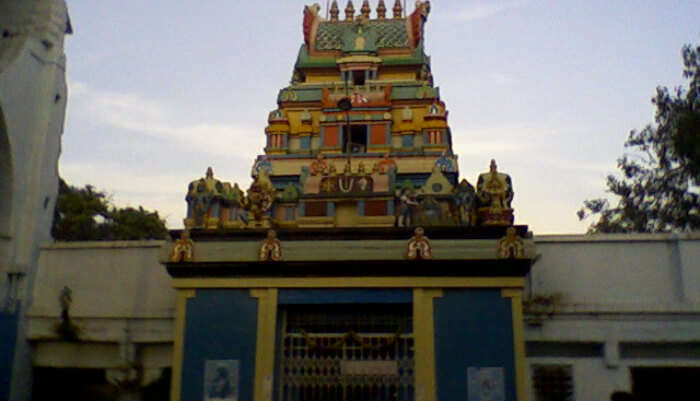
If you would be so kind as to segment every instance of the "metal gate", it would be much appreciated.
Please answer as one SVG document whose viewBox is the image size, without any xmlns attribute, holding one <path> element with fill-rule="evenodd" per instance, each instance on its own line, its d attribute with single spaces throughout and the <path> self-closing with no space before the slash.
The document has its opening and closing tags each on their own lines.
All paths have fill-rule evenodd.
<svg viewBox="0 0 700 401">
<path fill-rule="evenodd" d="M 337 305 L 315 305 L 289 306 L 281 311 L 282 320 L 278 361 L 278 400 L 283 401 L 414 401 L 414 343 L 412 329 L 411 305 Z"/>
</svg>

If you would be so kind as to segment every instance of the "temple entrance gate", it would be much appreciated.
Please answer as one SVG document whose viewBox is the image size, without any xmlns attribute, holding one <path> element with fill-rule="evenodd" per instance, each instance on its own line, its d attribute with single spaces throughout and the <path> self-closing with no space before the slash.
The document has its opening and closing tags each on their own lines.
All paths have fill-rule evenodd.
<svg viewBox="0 0 700 401">
<path fill-rule="evenodd" d="M 411 305 L 367 305 L 317 305 L 289 306 L 281 310 L 280 341 L 278 356 L 278 400 L 286 401 L 414 401 L 414 345 L 412 329 Z"/>
</svg>

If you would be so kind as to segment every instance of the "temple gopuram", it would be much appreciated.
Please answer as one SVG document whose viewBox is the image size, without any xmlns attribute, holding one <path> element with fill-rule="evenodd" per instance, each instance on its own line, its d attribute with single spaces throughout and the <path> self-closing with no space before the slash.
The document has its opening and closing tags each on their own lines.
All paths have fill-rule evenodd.
<svg viewBox="0 0 700 401">
<path fill-rule="evenodd" d="M 525 364 L 521 295 L 536 249 L 526 225 L 514 225 L 513 183 L 489 155 L 484 155 L 484 173 L 460 178 L 446 105 L 433 81 L 430 57 L 425 54 L 424 37 L 431 2 L 418 1 L 410 12 L 397 0 L 391 10 L 380 0 L 373 16 L 369 2 L 365 0 L 357 13 L 351 0 L 342 12 L 334 0 L 323 19 L 318 4 L 303 8 L 303 42 L 293 69 L 291 83 L 279 91 L 276 108 L 268 114 L 264 153 L 256 158 L 251 173 L 253 180 L 248 189 L 217 179 L 212 169 L 188 185 L 185 229 L 172 231 L 173 241 L 164 246 L 162 259 L 178 290 L 171 400 L 302 401 L 486 401 L 525 400 Z"/>
</svg>

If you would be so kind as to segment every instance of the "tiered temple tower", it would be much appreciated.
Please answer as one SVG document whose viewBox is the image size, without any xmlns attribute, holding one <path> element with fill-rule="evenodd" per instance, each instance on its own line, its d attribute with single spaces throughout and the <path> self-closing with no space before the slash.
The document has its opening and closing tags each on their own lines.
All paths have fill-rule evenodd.
<svg viewBox="0 0 700 401">
<path fill-rule="evenodd" d="M 302 46 L 294 66 L 291 83 L 279 92 L 277 109 L 269 112 L 265 152 L 254 161 L 252 185 L 244 192 L 238 185 L 218 180 L 211 169 L 188 186 L 185 229 L 172 232 L 174 243 L 166 244 L 162 257 L 178 293 L 174 349 L 172 400 L 219 399 L 253 401 L 408 401 L 525 400 L 524 345 L 522 334 L 522 287 L 536 250 L 526 226 L 513 226 L 511 177 L 498 171 L 493 159 L 488 172 L 479 175 L 475 185 L 458 177 L 457 157 L 453 154 L 447 108 L 433 82 L 429 58 L 424 51 L 424 29 L 431 3 L 419 1 L 407 17 L 399 1 L 394 2 L 390 19 L 384 2 L 380 0 L 373 20 L 368 0 L 363 2 L 358 16 L 351 1 L 347 3 L 343 20 L 336 0 L 331 3 L 328 21 L 320 17 L 318 4 L 304 9 Z"/>
<path fill-rule="evenodd" d="M 347 3 L 345 21 L 338 20 L 338 7 L 334 0 L 328 22 L 320 17 L 318 5 L 305 7 L 303 23 L 304 41 L 294 66 L 291 84 L 278 92 L 278 108 L 269 113 L 264 155 L 257 157 L 252 172 L 255 181 L 246 194 L 238 186 L 216 180 L 211 169 L 205 177 L 191 183 L 188 194 L 188 215 L 184 225 L 188 228 L 354 227 L 512 225 L 512 187 L 508 176 L 496 172 L 482 176 L 477 189 L 465 179 L 459 184 L 457 158 L 453 153 L 446 106 L 433 82 L 430 61 L 424 50 L 424 28 L 430 9 L 430 2 L 419 2 L 415 10 L 404 19 L 401 15 L 401 2 L 396 2 L 394 18 L 386 19 L 384 2 L 380 2 L 376 19 L 370 19 L 370 5 L 363 1 L 360 15 L 354 16 L 352 2 Z"/>
</svg>

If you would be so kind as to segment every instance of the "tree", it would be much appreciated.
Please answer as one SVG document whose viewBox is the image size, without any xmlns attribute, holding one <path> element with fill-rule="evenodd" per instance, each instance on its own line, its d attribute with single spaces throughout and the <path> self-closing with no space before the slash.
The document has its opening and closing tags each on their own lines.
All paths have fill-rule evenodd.
<svg viewBox="0 0 700 401">
<path fill-rule="evenodd" d="M 136 209 L 130 207 L 118 208 L 112 205 L 104 192 L 98 191 L 89 185 L 79 188 L 69 185 L 61 178 L 59 184 L 59 193 L 55 210 L 52 231 L 53 239 L 67 241 L 164 239 L 168 232 L 164 221 L 159 217 L 158 212 L 150 212 L 140 207 Z"/>
<path fill-rule="evenodd" d="M 652 103 L 656 106 L 655 125 L 648 125 L 640 131 L 632 130 L 624 146 L 634 152 L 617 159 L 618 167 L 622 173 L 622 179 L 609 174 L 606 181 L 607 191 L 619 197 L 617 205 L 612 207 L 606 199 L 586 200 L 577 217 L 582 220 L 590 216 L 596 216 L 597 220 L 589 228 L 589 232 L 680 232 L 700 229 L 700 197 L 698 191 L 700 180 L 700 45 L 694 48 L 687 44 L 682 50 L 684 68 L 683 75 L 689 82 L 687 90 L 679 86 L 672 91 L 665 87 L 657 87 Z"/>
</svg>

